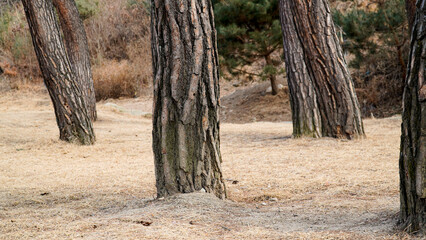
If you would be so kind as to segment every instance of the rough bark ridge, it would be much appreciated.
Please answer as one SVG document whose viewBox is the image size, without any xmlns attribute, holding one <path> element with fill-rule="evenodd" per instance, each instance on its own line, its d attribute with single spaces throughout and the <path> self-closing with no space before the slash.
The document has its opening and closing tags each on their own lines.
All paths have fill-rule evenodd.
<svg viewBox="0 0 426 240">
<path fill-rule="evenodd" d="M 426 0 L 417 0 L 417 11 L 413 25 L 410 57 L 408 67 L 408 71 L 405 86 L 403 100 L 403 118 L 401 139 L 400 170 L 400 201 L 401 205 L 400 218 L 401 228 L 410 232 L 421 231 L 424 235 L 426 224 L 426 86 L 425 82 L 426 42 L 425 36 L 426 30 Z"/>
<path fill-rule="evenodd" d="M 293 14 L 296 32 L 302 46 L 306 66 L 313 83 L 317 95 L 318 105 L 321 110 L 322 130 L 322 135 L 331 137 L 351 139 L 360 136 L 364 136 L 364 131 L 358 102 L 352 80 L 347 67 L 336 33 L 329 6 L 327 0 L 289 0 L 290 4 L 290 8 Z"/>
<path fill-rule="evenodd" d="M 66 50 L 78 80 L 83 89 L 83 92 L 85 96 L 88 107 L 88 112 L 92 120 L 95 121 L 97 117 L 96 108 L 96 101 L 92 75 L 90 58 L 87 38 L 83 23 L 80 17 L 76 4 L 74 0 L 53 0 L 53 4 L 57 9 L 63 33 Z"/>
<path fill-rule="evenodd" d="M 60 34 L 55 12 L 51 0 L 22 0 L 32 37 L 34 47 L 44 79 L 45 84 L 48 90 L 54 106 L 57 122 L 60 132 L 60 139 L 72 142 L 76 141 L 85 144 L 93 144 L 95 140 L 92 124 L 87 112 L 85 99 L 83 95 L 82 90 L 75 80 L 76 77 L 72 69 L 70 61 L 67 57 L 65 48 Z"/>
<path fill-rule="evenodd" d="M 284 54 L 290 95 L 290 99 L 292 111 L 293 129 L 293 137 L 300 137 L 305 136 L 312 137 L 321 137 L 321 120 L 315 92 L 313 84 L 304 61 L 304 52 L 296 31 L 294 19 L 291 10 L 290 2 L 286 0 L 280 0 L 279 4 L 281 25 L 283 37 Z"/>
<path fill-rule="evenodd" d="M 152 47 L 154 82 L 153 133 L 153 148 L 155 159 L 157 195 L 161 197 L 181 192 L 186 193 L 203 189 L 225 199 L 226 193 L 221 170 L 221 161 L 219 133 L 219 80 L 217 46 L 212 5 L 210 0 L 152 0 L 152 9 L 151 13 L 152 21 Z"/>
</svg>

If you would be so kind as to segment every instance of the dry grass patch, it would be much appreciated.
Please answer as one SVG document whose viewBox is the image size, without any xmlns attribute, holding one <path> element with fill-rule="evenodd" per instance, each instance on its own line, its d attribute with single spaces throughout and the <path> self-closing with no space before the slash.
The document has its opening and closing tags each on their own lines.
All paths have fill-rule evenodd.
<svg viewBox="0 0 426 240">
<path fill-rule="evenodd" d="M 93 71 L 93 75 L 96 98 L 98 101 L 107 99 L 111 98 L 128 97 L 136 97 L 139 93 L 140 86 L 141 84 L 138 78 L 137 74 L 134 74 L 134 67 L 126 60 L 120 61 L 112 60 L 110 61 L 105 61 L 101 64 L 94 66 Z"/>
</svg>

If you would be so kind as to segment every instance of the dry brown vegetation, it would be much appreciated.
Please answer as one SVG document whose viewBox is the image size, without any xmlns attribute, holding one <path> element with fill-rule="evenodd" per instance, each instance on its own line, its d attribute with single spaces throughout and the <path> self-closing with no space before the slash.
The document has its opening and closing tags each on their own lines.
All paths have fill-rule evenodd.
<svg viewBox="0 0 426 240">
<path fill-rule="evenodd" d="M 110 98 L 129 97 L 140 96 L 144 91 L 144 87 L 148 86 L 152 75 L 151 58 L 150 31 L 150 23 L 148 11 L 141 2 L 145 1 L 136 1 L 132 4 L 125 0 L 101 0 L 99 6 L 99 12 L 85 22 L 89 43 L 90 50 L 94 65 L 93 68 L 93 74 L 97 100 Z"/>
<path fill-rule="evenodd" d="M 256 239 L 409 239 L 414 238 L 394 231 L 399 209 L 398 165 L 400 126 L 400 117 L 365 120 L 367 139 L 351 141 L 331 139 L 292 139 L 290 122 L 269 123 L 261 122 L 242 124 L 221 124 L 221 136 L 224 174 L 230 199 L 221 201 L 210 195 L 199 193 L 177 196 L 163 200 L 154 200 L 155 192 L 154 166 L 151 145 L 151 119 L 139 116 L 151 111 L 151 98 L 103 101 L 98 104 L 99 120 L 94 124 L 98 142 L 93 146 L 77 146 L 59 141 L 54 115 L 47 94 L 44 90 L 40 92 L 24 91 L 10 91 L 0 95 L 0 239 Z"/>
<path fill-rule="evenodd" d="M 122 0 L 98 0 L 98 5 L 94 10 L 94 15 L 84 21 L 92 60 L 94 82 L 98 100 L 102 99 L 139 96 L 145 92 L 145 87 L 149 85 L 152 73 L 151 62 L 150 35 L 149 28 L 150 24 L 148 11 L 144 5 L 145 0 L 136 0 L 132 1 Z M 10 89 L 21 89 L 31 82 L 37 84 L 42 81 L 40 72 L 22 6 L 17 0 L 14 4 L 4 4 L 0 2 L 0 67 L 5 73 L 0 81 L 7 81 Z"/>
</svg>

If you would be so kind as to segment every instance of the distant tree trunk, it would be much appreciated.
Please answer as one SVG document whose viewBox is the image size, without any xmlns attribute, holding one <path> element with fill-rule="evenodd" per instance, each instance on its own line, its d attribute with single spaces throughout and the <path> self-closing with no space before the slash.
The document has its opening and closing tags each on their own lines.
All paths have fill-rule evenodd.
<svg viewBox="0 0 426 240">
<path fill-rule="evenodd" d="M 406 10 L 407 14 L 407 18 L 409 25 L 409 31 L 411 31 L 413 26 L 414 18 L 415 20 L 416 8 L 416 1 L 418 0 L 405 0 Z M 411 35 L 411 32 L 410 33 Z"/>
<path fill-rule="evenodd" d="M 417 6 L 417 11 L 413 24 L 413 28 L 411 40 L 411 49 L 407 75 L 403 98 L 403 106 L 404 108 L 402 117 L 403 121 L 402 126 L 400 164 L 400 198 L 401 206 L 400 217 L 401 227 L 410 232 L 414 232 L 419 231 L 425 234 L 426 226 L 426 85 L 425 81 L 426 51 L 426 41 L 425 37 L 426 23 L 426 0 L 419 0 Z"/>
<path fill-rule="evenodd" d="M 157 193 L 158 197 L 166 196 L 177 193 L 187 193 L 203 189 L 214 194 L 220 198 L 226 198 L 226 193 L 221 170 L 221 159 L 219 133 L 219 81 L 218 58 L 216 42 L 217 37 L 214 24 L 212 4 L 210 0 L 174 0 L 156 1 L 152 0 L 152 46 L 154 81 L 153 140 L 153 148 L 155 159 Z"/>
<path fill-rule="evenodd" d="M 33 43 L 44 79 L 45 84 L 48 90 L 54 106 L 57 122 L 60 132 L 60 139 L 71 142 L 79 142 L 82 144 L 93 144 L 95 140 L 92 124 L 87 112 L 87 107 L 82 89 L 78 82 L 74 73 L 66 52 L 60 33 L 54 9 L 51 0 L 22 0 L 33 41 Z"/>
<path fill-rule="evenodd" d="M 279 90 L 277 81 L 276 76 L 275 74 L 270 74 L 269 77 L 271 85 L 271 90 L 272 88 L 271 94 L 273 95 L 277 95 Z M 268 56 L 265 56 L 265 60 L 267 65 L 273 65 L 272 59 L 271 59 L 270 55 L 266 55 Z"/>
<path fill-rule="evenodd" d="M 359 105 L 352 80 L 349 72 L 337 37 L 328 2 L 325 0 L 289 0 L 294 19 L 295 27 L 298 37 L 302 46 L 305 63 L 317 95 L 318 105 L 320 110 L 322 123 L 322 135 L 331 137 L 351 139 L 360 136 L 364 136 L 364 132 Z"/>
<path fill-rule="evenodd" d="M 97 118 L 96 107 L 96 101 L 93 81 L 90 58 L 87 38 L 83 23 L 80 17 L 76 4 L 74 0 L 53 0 L 54 5 L 58 11 L 60 21 L 65 41 L 65 44 L 68 55 L 78 80 L 83 88 L 83 92 L 87 101 L 89 115 L 94 122 Z"/>
<path fill-rule="evenodd" d="M 290 99 L 292 111 L 293 129 L 293 137 L 300 137 L 305 136 L 317 138 L 322 136 L 321 116 L 319 110 L 317 99 L 313 83 L 304 60 L 304 54 L 302 45 L 295 29 L 295 24 L 289 0 L 280 0 L 279 4 L 281 24 L 283 37 L 284 54 L 287 74 L 287 78 L 290 94 Z"/>
</svg>

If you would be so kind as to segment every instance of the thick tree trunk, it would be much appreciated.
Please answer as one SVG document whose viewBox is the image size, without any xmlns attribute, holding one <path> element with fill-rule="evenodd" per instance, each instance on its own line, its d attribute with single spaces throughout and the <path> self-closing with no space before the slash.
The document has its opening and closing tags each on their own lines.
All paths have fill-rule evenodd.
<svg viewBox="0 0 426 240">
<path fill-rule="evenodd" d="M 93 81 L 90 58 L 87 38 L 83 23 L 80 17 L 76 4 L 74 0 L 53 0 L 54 5 L 58 11 L 60 21 L 65 41 L 66 49 L 73 68 L 78 80 L 83 88 L 83 92 L 85 96 L 88 107 L 89 114 L 92 120 L 95 121 L 97 117 L 96 108 L 96 101 Z"/>
<path fill-rule="evenodd" d="M 336 33 L 329 6 L 327 0 L 289 0 L 294 19 L 294 26 L 302 47 L 306 66 L 317 95 L 318 105 L 320 109 L 322 124 L 322 135 L 331 137 L 351 139 L 360 136 L 364 136 L 364 132 L 359 105 L 351 77 L 348 70 Z"/>
<path fill-rule="evenodd" d="M 277 81 L 276 76 L 277 75 L 271 74 L 270 73 L 269 77 L 271 85 L 271 94 L 273 95 L 277 95 L 279 90 Z M 265 56 L 265 60 L 267 65 L 273 65 L 272 58 L 271 60 L 270 55 L 266 55 L 268 56 Z"/>
<path fill-rule="evenodd" d="M 425 37 L 426 25 L 426 0 L 419 0 L 417 3 L 417 11 L 413 25 L 410 57 L 406 82 L 403 99 L 403 116 L 401 143 L 400 166 L 400 198 L 401 206 L 400 217 L 401 227 L 410 232 L 420 231 L 425 234 L 426 226 L 426 86 L 425 82 L 426 50 L 426 41 Z"/>
<path fill-rule="evenodd" d="M 281 24 L 283 37 L 284 54 L 287 74 L 287 78 L 290 94 L 290 99 L 292 111 L 293 129 L 293 137 L 300 137 L 305 136 L 312 137 L 321 137 L 321 119 L 315 91 L 312 80 L 308 72 L 307 66 L 304 61 L 304 54 L 302 45 L 296 31 L 294 19 L 291 10 L 290 2 L 286 0 L 280 0 L 279 4 Z"/>
<path fill-rule="evenodd" d="M 226 198 L 226 193 L 221 170 L 221 161 L 219 131 L 219 80 L 217 47 L 212 5 L 210 0 L 166 0 L 162 1 L 152 0 L 152 46 L 154 81 L 153 146 L 156 170 L 156 183 L 158 197 L 179 193 L 185 193 L 202 190 L 213 193 L 220 198 Z"/>
<path fill-rule="evenodd" d="M 60 139 L 72 142 L 79 142 L 83 144 L 93 144 L 95 140 L 92 124 L 87 112 L 87 108 L 84 95 L 68 58 L 66 52 L 60 33 L 55 11 L 51 0 L 22 0 L 32 37 L 35 50 L 44 79 L 45 84 L 48 90 L 54 106 L 57 122 L 60 132 Z"/>
</svg>

